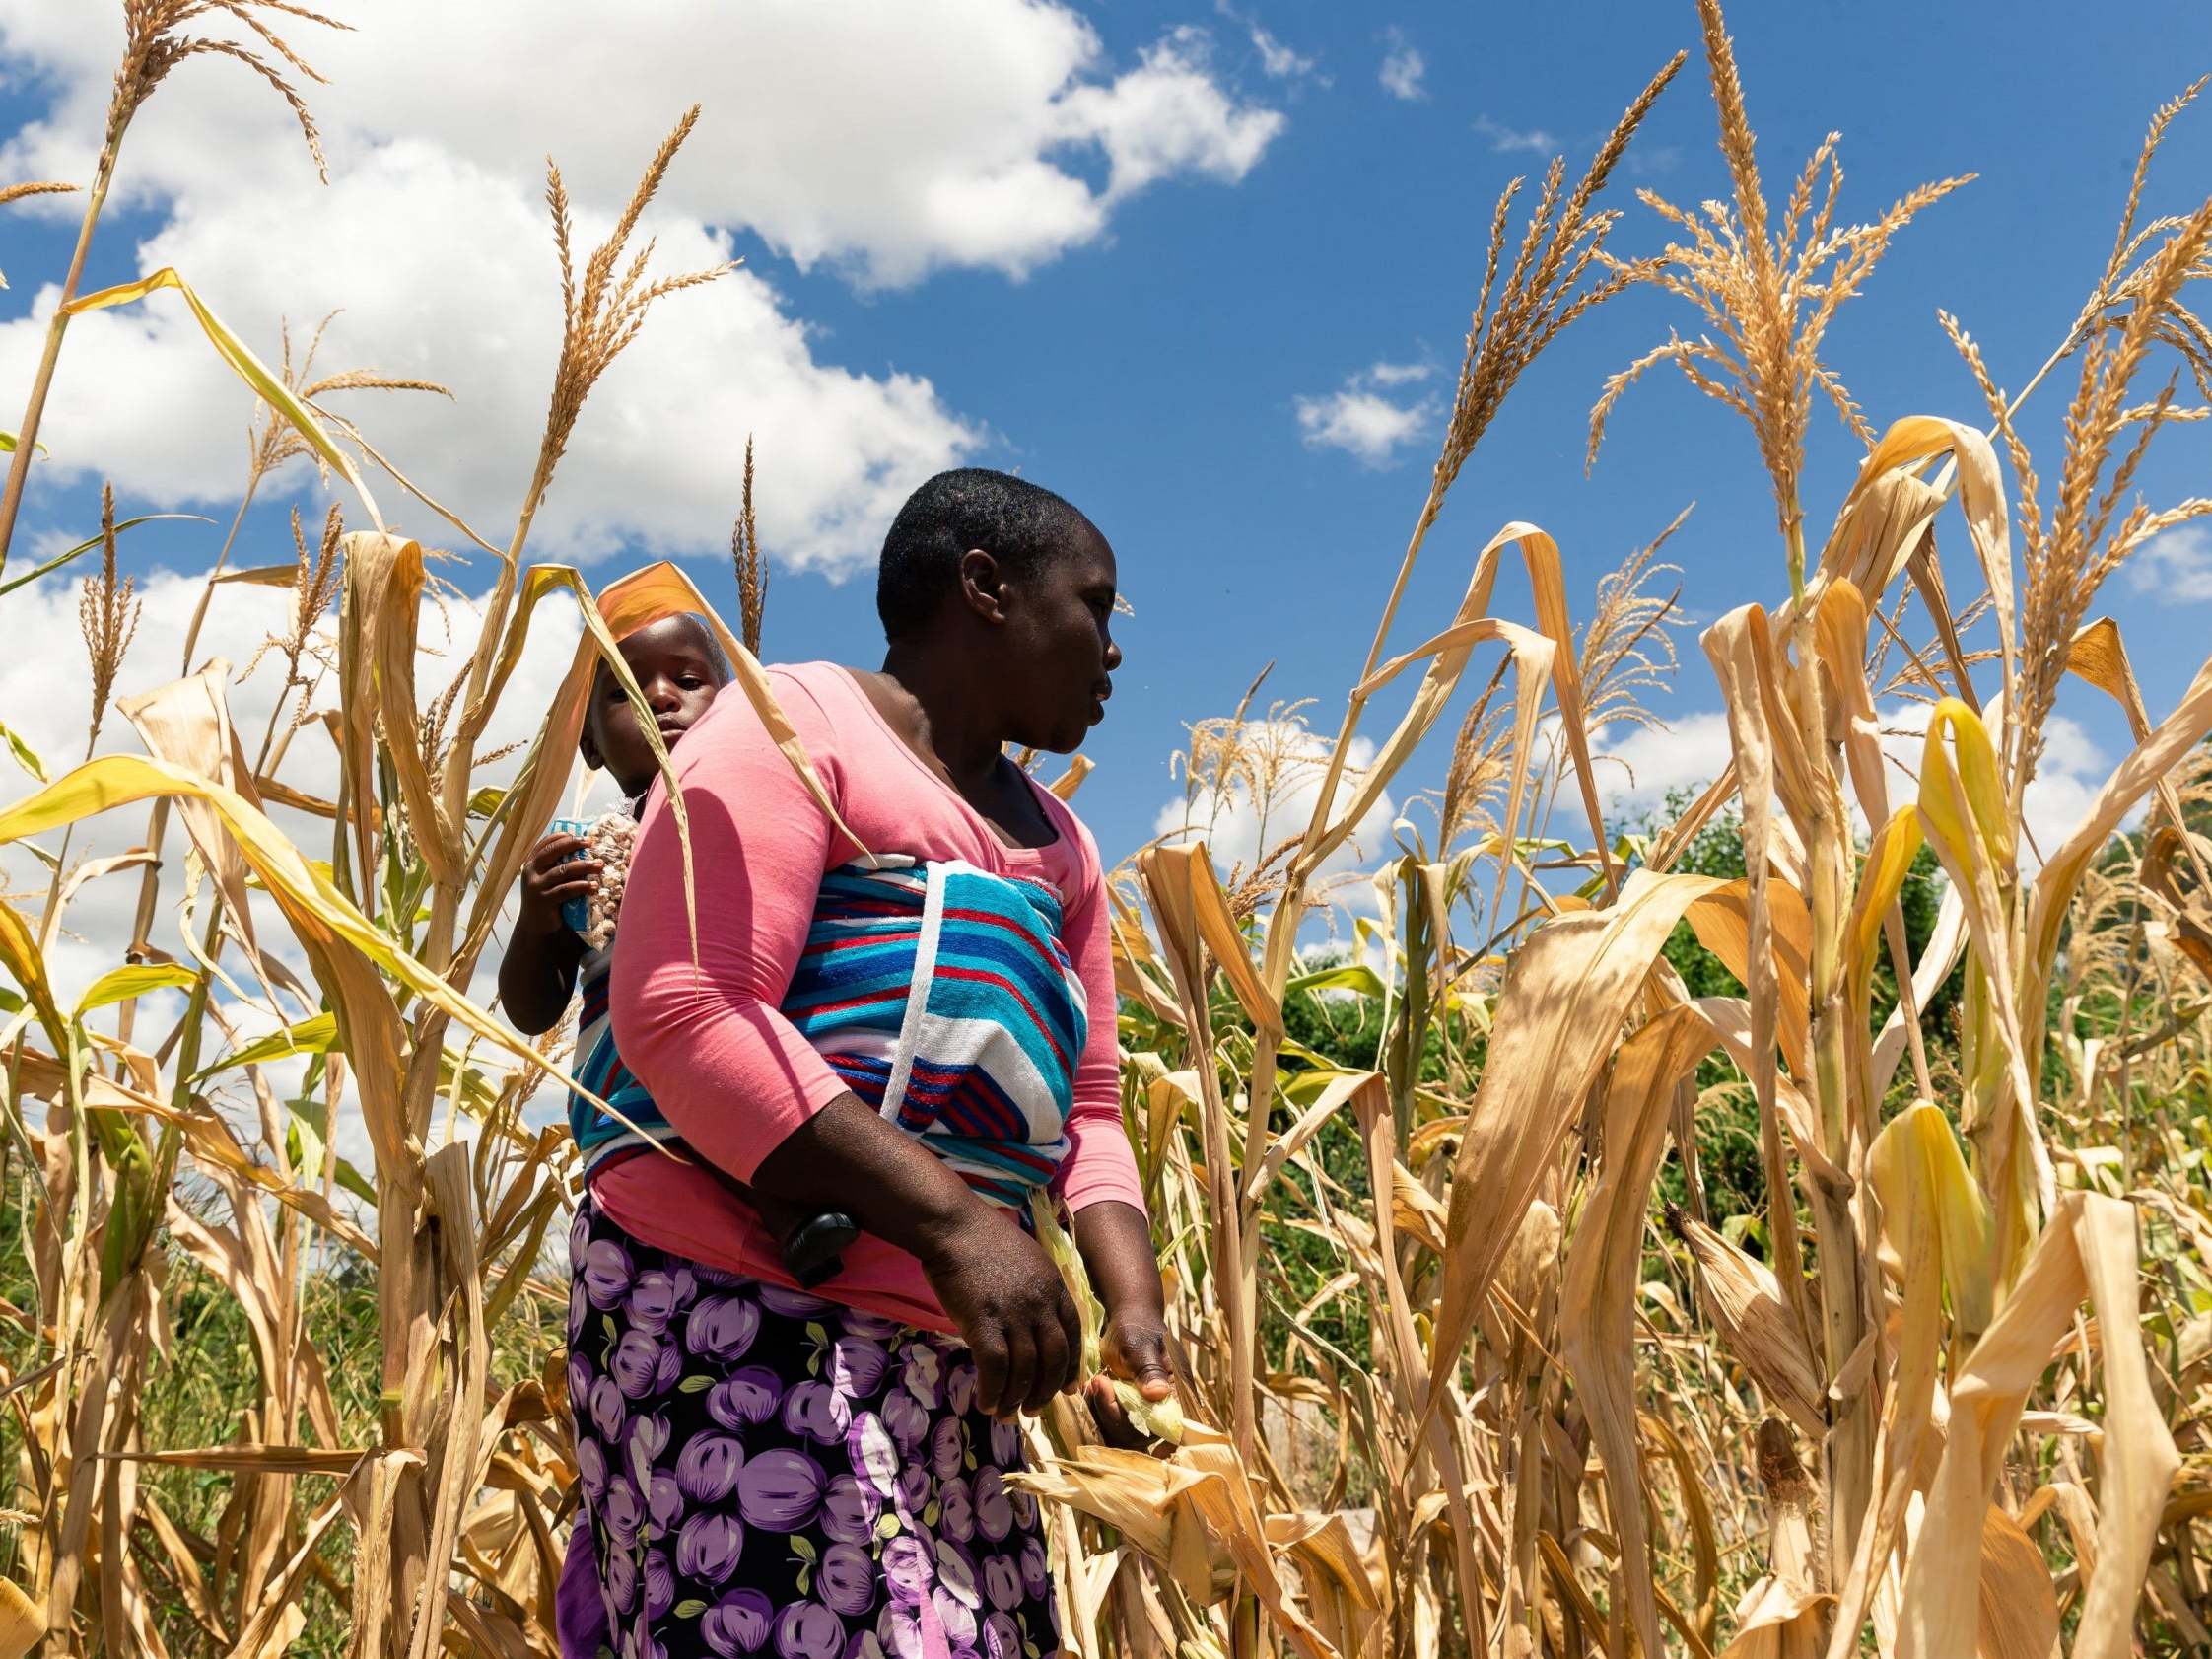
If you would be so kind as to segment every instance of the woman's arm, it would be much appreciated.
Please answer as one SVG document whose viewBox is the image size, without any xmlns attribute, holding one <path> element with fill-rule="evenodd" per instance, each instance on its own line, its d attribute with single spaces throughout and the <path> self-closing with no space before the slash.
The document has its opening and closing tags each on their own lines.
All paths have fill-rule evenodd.
<svg viewBox="0 0 2212 1659">
<path fill-rule="evenodd" d="M 1101 1352 L 1108 1374 L 1134 1383 L 1146 1401 L 1164 1401 L 1175 1390 L 1165 1322 L 1162 1284 L 1144 1211 L 1125 1203 L 1108 1201 L 1090 1204 L 1073 1215 L 1074 1235 L 1095 1292 L 1106 1310 Z M 1110 1388 L 1092 1387 L 1092 1407 L 1109 1438 L 1141 1445 L 1142 1435 L 1131 1435 Z"/>
<path fill-rule="evenodd" d="M 501 1004 L 510 1022 L 524 1035 L 538 1035 L 558 1024 L 573 994 L 577 972 L 587 950 L 582 938 L 562 922 L 561 907 L 570 898 L 588 898 L 601 864 L 588 856 L 572 859 L 587 843 L 571 834 L 543 837 L 526 860 L 521 876 L 518 912 L 498 976 Z"/>
<path fill-rule="evenodd" d="M 980 1409 L 997 1417 L 1041 1410 L 1054 1394 L 1074 1385 L 1080 1354 L 1080 1322 L 1059 1273 L 1037 1243 L 1006 1214 L 981 1202 L 946 1164 L 849 1092 L 811 1116 L 773 1149 L 754 1171 L 753 1186 L 804 1209 L 845 1209 L 866 1229 L 918 1258 L 933 1290 L 976 1357 Z"/>
</svg>

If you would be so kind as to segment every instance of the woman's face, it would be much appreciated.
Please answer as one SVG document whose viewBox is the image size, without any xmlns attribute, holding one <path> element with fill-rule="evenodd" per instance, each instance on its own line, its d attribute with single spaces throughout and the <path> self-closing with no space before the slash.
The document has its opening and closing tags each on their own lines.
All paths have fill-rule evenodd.
<svg viewBox="0 0 2212 1659">
<path fill-rule="evenodd" d="M 1006 630 L 1002 638 L 1005 683 L 1012 690 L 1008 736 L 1015 743 L 1064 754 L 1078 748 L 1091 726 L 1104 718 L 1104 702 L 1112 693 L 1111 673 L 1122 663 L 1121 652 L 1110 636 L 1117 587 L 1117 567 L 1112 549 L 1094 529 L 1084 529 L 1076 544 L 1042 562 L 1033 572 L 1006 582 L 1002 593 Z"/>
</svg>

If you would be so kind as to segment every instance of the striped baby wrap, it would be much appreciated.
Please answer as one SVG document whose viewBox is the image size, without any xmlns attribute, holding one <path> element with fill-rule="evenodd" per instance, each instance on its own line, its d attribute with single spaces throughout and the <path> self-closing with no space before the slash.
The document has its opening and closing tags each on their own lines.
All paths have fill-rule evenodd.
<svg viewBox="0 0 2212 1659">
<path fill-rule="evenodd" d="M 1069 1149 L 1064 1125 L 1071 1108 L 1073 1073 L 1088 1032 L 1085 993 L 1061 941 L 1063 916 L 1057 893 L 1039 881 L 992 874 L 959 861 L 922 863 L 894 855 L 842 865 L 825 876 L 802 954 L 782 1009 L 859 1097 L 930 1146 L 983 1198 L 1019 1211 L 1032 1188 L 1049 1183 Z"/>
<path fill-rule="evenodd" d="M 1063 914 L 1058 894 L 1042 881 L 995 874 L 961 862 L 879 855 L 834 868 L 823 879 L 802 953 L 780 1008 L 857 1095 L 943 1158 L 980 1197 L 1025 1215 L 1028 1193 L 1051 1180 L 1070 1149 L 1065 1128 L 1088 1024 L 1085 991 L 1062 943 Z M 615 1150 L 652 1141 L 673 1145 L 677 1137 L 615 1051 L 611 1023 L 603 1021 L 578 1077 L 646 1133 L 633 1133 L 572 1096 L 571 1119 L 589 1167 Z M 606 997 L 604 969 L 586 983 L 587 1009 Z"/>
</svg>

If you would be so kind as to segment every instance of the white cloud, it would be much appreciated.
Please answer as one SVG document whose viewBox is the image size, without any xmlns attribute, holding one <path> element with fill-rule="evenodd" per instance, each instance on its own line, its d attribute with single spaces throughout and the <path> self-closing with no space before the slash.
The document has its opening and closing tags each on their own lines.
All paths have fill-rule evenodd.
<svg viewBox="0 0 2212 1659">
<path fill-rule="evenodd" d="M 1140 66 L 1108 85 L 1088 84 L 1070 91 L 1061 102 L 1072 141 L 1094 141 L 1104 150 L 1110 166 L 1104 203 L 1116 202 L 1171 174 L 1187 171 L 1231 183 L 1245 176 L 1285 122 L 1279 112 L 1238 106 L 1225 98 L 1210 76 L 1210 36 L 1196 26 L 1182 26 L 1142 54 Z"/>
<path fill-rule="evenodd" d="M 1725 713 L 1715 710 L 1684 715 L 1663 728 L 1627 728 L 1592 753 L 1607 818 L 1661 814 L 1670 793 L 1699 791 L 1723 771 L 1731 755 Z M 2114 764 L 2077 720 L 2056 714 L 2046 723 L 2044 752 L 2023 797 L 2021 867 L 2035 869 L 2084 820 Z M 1889 764 L 1886 785 L 1893 809 L 1916 798 L 1929 705 L 1901 701 L 1880 711 L 1883 748 Z M 1851 801 L 1853 822 L 1861 835 L 1868 829 L 1854 796 Z"/>
<path fill-rule="evenodd" d="M 2154 537 L 2135 552 L 2126 567 L 2131 587 L 2137 591 L 2154 593 L 2176 602 L 2192 603 L 2212 601 L 2212 530 L 2201 523 L 2183 523 Z"/>
<path fill-rule="evenodd" d="M 1218 15 L 1244 28 L 1260 59 L 1263 72 L 1272 79 L 1298 81 L 1314 74 L 1318 61 L 1312 56 L 1298 52 L 1264 27 L 1256 13 L 1241 12 L 1230 0 L 1216 0 L 1215 9 Z"/>
<path fill-rule="evenodd" d="M 1683 716 L 1661 728 L 1630 726 L 1615 727 L 1610 740 L 1602 740 L 1592 753 L 1602 805 L 1609 821 L 1627 816 L 1660 816 L 1671 793 L 1700 791 L 1725 769 L 1731 754 L 1726 718 L 1720 711 L 1705 711 Z"/>
<path fill-rule="evenodd" d="M 1412 44 L 1402 29 L 1393 25 L 1386 32 L 1387 50 L 1379 69 L 1378 78 L 1382 87 L 1396 99 L 1411 102 L 1426 98 L 1424 82 L 1426 66 L 1423 54 Z"/>
<path fill-rule="evenodd" d="M 225 320 L 271 357 L 280 316 L 302 328 L 338 307 L 321 362 L 442 380 L 457 398 L 374 397 L 353 404 L 373 442 L 496 540 L 504 540 L 531 466 L 560 330 L 557 279 L 541 197 L 545 153 L 561 159 L 587 248 L 600 236 L 671 118 L 696 97 L 707 108 L 646 223 L 665 271 L 728 258 L 734 230 L 751 229 L 803 267 L 827 261 L 865 285 L 910 284 L 941 265 L 987 266 L 1016 276 L 1104 236 L 1120 203 L 1174 176 L 1236 181 L 1261 160 L 1283 116 L 1235 96 L 1213 75 L 1203 31 L 1180 29 L 1117 70 L 1087 23 L 1050 0 L 954 0 L 929 11 L 674 0 L 626 15 L 617 29 L 580 0 L 460 6 L 390 0 L 348 35 L 300 25 L 288 33 L 332 85 L 310 90 L 331 159 L 331 186 L 319 186 L 281 104 L 222 59 L 196 59 L 166 81 L 128 135 L 120 196 L 167 218 L 139 251 L 143 267 L 173 262 Z M 673 296 L 596 391 L 535 532 L 540 554 L 586 560 L 635 539 L 682 555 L 726 546 L 744 434 L 758 434 L 763 543 L 786 564 L 845 571 L 861 561 L 911 485 L 981 448 L 990 434 L 918 376 L 836 367 L 766 276 L 743 270 L 706 289 Z M 248 403 L 169 296 L 74 323 L 44 432 L 54 481 L 99 472 L 157 504 L 222 500 L 235 492 Z M 0 147 L 0 176 L 85 177 L 103 118 L 118 31 L 67 0 L 0 0 L 0 52 L 54 91 L 50 109 Z M 0 330 L 0 381 L 28 381 L 54 295 Z"/>
<path fill-rule="evenodd" d="M 1436 398 L 1425 396 L 1408 401 L 1401 388 L 1426 380 L 1431 372 L 1427 365 L 1379 362 L 1348 378 L 1342 387 L 1330 393 L 1298 396 L 1293 400 L 1297 424 L 1308 447 L 1342 449 L 1371 468 L 1391 464 L 1403 447 L 1421 438 L 1439 413 Z"/>
<path fill-rule="evenodd" d="M 1247 721 L 1242 742 L 1276 757 L 1276 785 L 1256 798 L 1248 778 L 1238 773 L 1218 789 L 1203 788 L 1167 802 L 1156 812 L 1153 828 L 1156 836 L 1204 839 L 1215 866 L 1225 880 L 1233 869 L 1252 870 L 1260 860 L 1306 827 L 1318 798 L 1328 751 L 1327 741 L 1293 719 Z M 1318 882 L 1323 885 L 1361 870 L 1387 850 L 1397 809 L 1385 790 L 1348 836 L 1319 866 Z M 1355 772 L 1373 763 L 1375 747 L 1369 738 L 1357 737 L 1347 752 L 1348 769 L 1338 790 L 1338 801 L 1348 805 Z M 1356 885 L 1342 895 L 1350 909 L 1370 909 L 1372 903 Z"/>
<path fill-rule="evenodd" d="M 1089 153 L 1128 145 L 1127 107 L 1141 103 L 1162 126 L 1146 136 L 1200 173 L 1240 177 L 1282 122 L 1279 113 L 1243 102 L 1205 71 L 1203 32 L 1182 28 L 1117 74 L 1089 23 L 1055 0 L 949 0 L 928 7 L 823 7 L 796 0 L 672 0 L 624 12 L 617 27 L 588 0 L 494 0 L 458 8 L 433 0 L 385 0 L 346 35 L 300 25 L 286 33 L 330 83 L 311 99 L 338 173 L 367 148 L 405 137 L 465 159 L 536 195 L 549 150 L 582 200 L 618 202 L 674 115 L 695 100 L 706 104 L 700 127 L 662 198 L 675 213 L 713 225 L 748 225 L 799 264 L 851 262 L 869 283 L 901 285 L 946 263 L 1024 271 L 1103 234 L 1110 203 L 1075 171 Z M 240 83 L 237 67 L 202 59 L 166 83 L 131 131 L 124 183 L 166 195 L 204 185 L 214 167 L 249 160 L 252 185 L 308 172 L 280 104 Z M 65 90 L 53 123 L 27 129 L 8 159 L 48 158 L 39 177 L 83 174 L 104 109 L 120 28 L 89 22 L 76 0 L 0 0 L 0 38 L 22 66 L 58 70 Z M 1180 99 L 1153 101 L 1161 82 L 1188 76 Z"/>
<path fill-rule="evenodd" d="M 1486 114 L 1478 117 L 1473 129 L 1490 139 L 1491 152 L 1501 154 L 1524 152 L 1549 155 L 1557 153 L 1562 147 L 1559 138 L 1544 128 L 1516 129 L 1497 122 Z"/>
</svg>

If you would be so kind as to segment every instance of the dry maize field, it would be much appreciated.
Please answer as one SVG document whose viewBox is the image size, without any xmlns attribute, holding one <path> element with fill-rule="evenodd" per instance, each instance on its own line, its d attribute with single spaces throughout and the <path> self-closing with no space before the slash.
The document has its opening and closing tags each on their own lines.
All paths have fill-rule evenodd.
<svg viewBox="0 0 2212 1659">
<path fill-rule="evenodd" d="M 2212 343 L 2189 289 L 2212 272 L 2212 199 L 2173 201 L 2155 153 L 2202 82 L 2153 113 L 2109 247 L 2040 262 L 2095 279 L 2050 358 L 2014 385 L 1946 313 L 1966 405 L 1941 414 L 1861 411 L 1823 345 L 1897 235 L 1962 181 L 1930 182 L 1871 219 L 1846 219 L 1832 139 L 1768 190 L 1717 0 L 1695 0 L 1705 80 L 1732 194 L 1695 210 L 1616 191 L 1642 118 L 1690 57 L 1661 66 L 1578 176 L 1559 164 L 1498 199 L 1446 434 L 1357 680 L 1318 749 L 1287 753 L 1246 707 L 1191 726 L 1192 791 L 1319 789 L 1250 867 L 1219 868 L 1193 836 L 1142 848 L 1114 876 L 1124 1092 L 1185 1368 L 1180 1441 L 1116 1451 L 1064 1400 L 1027 1428 L 1070 1653 L 1141 1659 L 1656 1656 L 2092 1659 L 2212 1650 L 2212 659 L 2172 709 L 2148 707 L 2099 591 L 2149 538 L 2212 508 L 2136 499 L 2145 451 L 2212 402 Z M 144 748 L 76 765 L 9 738 L 0 1226 L 0 1654 L 554 1655 L 553 1583 L 578 1495 L 561 1350 L 573 1147 L 524 1105 L 562 1076 L 564 1039 L 526 1040 L 466 994 L 528 850 L 563 803 L 589 678 L 623 633 L 706 600 L 667 563 L 604 586 L 530 558 L 529 528 L 601 374 L 664 299 L 721 272 L 660 273 L 633 235 L 694 118 L 677 123 L 603 245 L 574 250 L 560 173 L 547 180 L 565 321 L 540 451 L 505 540 L 479 535 L 380 451 L 359 391 L 424 389 L 251 348 L 279 319 L 215 316 L 177 270 L 95 293 L 79 283 L 136 111 L 195 56 L 244 57 L 317 147 L 300 40 L 324 21 L 277 0 L 122 0 L 129 34 L 95 177 L 0 188 L 0 195 L 81 189 L 83 225 L 0 496 L 0 587 L 81 581 L 93 726 L 127 721 Z M 291 624 L 252 664 L 136 657 L 116 522 L 35 570 L 9 546 L 72 316 L 109 306 L 182 307 L 260 401 L 245 497 L 294 456 L 320 466 L 338 505 L 276 550 L 223 542 L 200 617 L 249 584 L 289 591 Z M 1618 399 L 1705 395 L 1742 416 L 1774 503 L 1770 589 L 1737 596 L 1678 666 L 1649 550 L 1587 595 L 1567 592 L 1558 546 L 1499 500 L 1452 615 L 1401 614 L 1411 573 L 1464 465 L 1544 347 L 1635 286 L 1661 290 L 1679 327 L 1593 391 L 1591 458 Z M 1710 677 L 1727 710 L 1729 767 L 1655 823 L 1607 823 L 1592 753 L 1674 673 Z M 2028 846 L 2020 810 L 2062 698 L 2116 701 L 2134 745 L 2060 845 Z M 1313 948 L 1330 857 L 1417 756 L 1441 783 L 1373 880 L 1380 907 L 1352 952 Z M 584 618 L 573 666 L 525 756 L 493 784 L 487 730 L 533 627 L 557 606 Z M 69 1005 L 47 975 L 72 901 L 95 881 L 139 890 L 133 936 L 96 939 L 113 965 Z M 497 573 L 472 651 L 425 653 L 451 552 Z M 758 645 L 762 587 L 748 472 L 737 549 L 743 645 Z M 1847 476 L 1807 478 L 1808 429 L 1835 415 L 1864 450 Z M 131 854 L 71 858 L 73 825 L 103 812 L 145 826 Z M 234 726 L 226 693 L 243 671 L 284 677 L 267 729 Z M 2014 419 L 2027 399 L 2065 400 L 2062 453 L 2031 454 Z M 334 799 L 284 781 L 295 741 L 339 753 Z M 1923 704 L 1925 741 L 1901 773 L 1876 709 Z M 784 728 L 757 659 L 724 627 L 753 708 Z M 1535 600 L 1518 618 L 1492 605 L 1501 564 L 1519 562 Z M 206 13 L 249 26 L 251 48 L 194 34 Z M 368 1168 L 337 1155 L 341 1122 L 365 1132 Z"/>
</svg>

